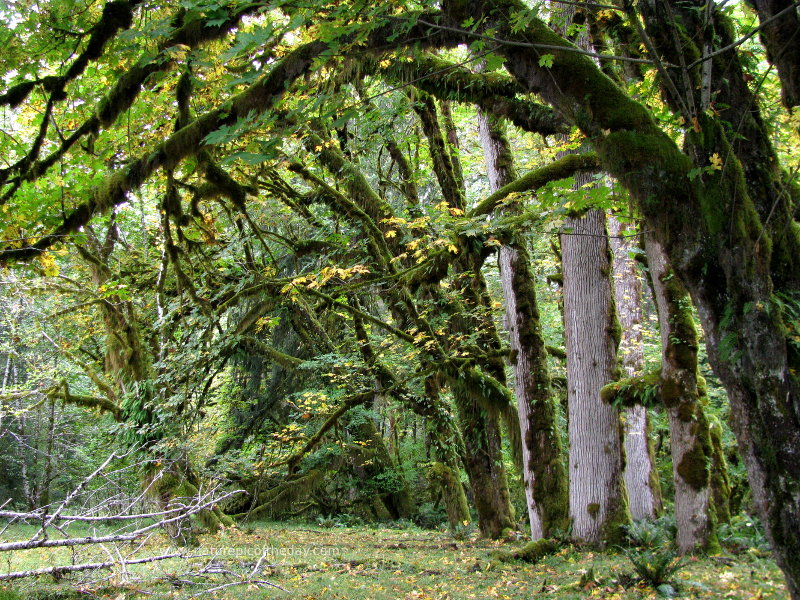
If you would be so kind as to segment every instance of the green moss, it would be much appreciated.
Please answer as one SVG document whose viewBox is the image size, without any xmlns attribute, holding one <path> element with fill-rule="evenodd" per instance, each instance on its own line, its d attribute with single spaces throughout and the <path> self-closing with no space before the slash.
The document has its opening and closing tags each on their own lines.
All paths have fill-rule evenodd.
<svg viewBox="0 0 800 600">
<path fill-rule="evenodd" d="M 596 503 L 591 503 L 587 505 L 587 513 L 594 519 L 596 519 L 600 509 L 600 504 Z"/>
<path fill-rule="evenodd" d="M 435 462 L 429 467 L 428 476 L 430 480 L 441 488 L 448 517 L 448 521 L 451 528 L 471 522 L 471 518 L 466 496 L 458 474 L 450 467 L 440 462 Z"/>
<path fill-rule="evenodd" d="M 699 409 L 695 401 L 682 401 L 677 408 L 677 417 L 683 422 L 691 422 L 695 420 Z"/>
<path fill-rule="evenodd" d="M 624 543 L 627 535 L 627 527 L 631 522 L 631 517 L 628 504 L 628 496 L 620 475 L 620 489 L 617 497 L 610 500 L 607 509 L 605 520 L 602 526 L 600 539 L 604 546 L 611 545 L 618 545 Z"/>
<path fill-rule="evenodd" d="M 709 485 L 709 477 L 710 467 L 708 458 L 702 444 L 698 441 L 691 449 L 684 454 L 677 468 L 677 471 L 683 480 L 694 489 L 699 491 L 705 488 Z"/>
<path fill-rule="evenodd" d="M 536 563 L 545 557 L 554 553 L 558 550 L 559 546 L 556 540 L 546 538 L 529 542 L 519 549 L 511 552 L 500 550 L 490 552 L 489 557 L 492 561 L 502 562 L 519 561 L 530 563 Z"/>
<path fill-rule="evenodd" d="M 612 405 L 628 407 L 637 405 L 654 406 L 660 396 L 661 380 L 661 369 L 657 369 L 638 376 L 624 379 L 605 385 L 601 390 L 600 394 L 603 401 Z"/>
<path fill-rule="evenodd" d="M 731 517 L 730 504 L 730 480 L 721 437 L 722 431 L 722 425 L 716 417 L 708 415 L 710 441 L 712 450 L 712 466 L 710 483 L 714 501 L 714 505 L 718 523 L 728 523 Z"/>
</svg>

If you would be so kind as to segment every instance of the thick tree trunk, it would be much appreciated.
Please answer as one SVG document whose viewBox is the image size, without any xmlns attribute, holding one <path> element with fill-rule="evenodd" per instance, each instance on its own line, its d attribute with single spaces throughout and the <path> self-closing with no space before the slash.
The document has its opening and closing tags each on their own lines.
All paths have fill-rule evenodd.
<svg viewBox="0 0 800 600">
<path fill-rule="evenodd" d="M 564 228 L 569 232 L 561 235 L 564 301 L 565 339 L 567 363 L 569 441 L 569 503 L 573 537 L 577 541 L 597 544 L 618 542 L 623 538 L 622 526 L 630 520 L 623 478 L 622 424 L 617 410 L 600 399 L 600 388 L 616 378 L 616 351 L 619 340 L 619 326 L 616 320 L 610 279 L 611 261 L 603 212 L 594 208 L 581 217 L 565 219 Z"/>
<path fill-rule="evenodd" d="M 539 320 L 534 278 L 525 239 L 510 237 L 499 250 L 500 277 L 504 295 L 515 379 L 515 390 L 522 442 L 523 473 L 531 535 L 534 540 L 551 536 L 558 529 L 565 530 L 567 522 L 567 481 L 562 448 L 556 421 L 557 409 L 551 392 L 546 350 Z M 503 133 L 502 126 L 498 119 L 478 110 L 479 131 L 492 192 L 516 179 L 510 149 Z"/>
<path fill-rule="evenodd" d="M 717 545 L 715 532 L 716 518 L 711 487 L 711 471 L 713 467 L 713 451 L 708 424 L 700 402 L 706 392 L 698 381 L 697 358 L 698 341 L 691 311 L 691 301 L 683 285 L 672 270 L 663 249 L 651 236 L 647 235 L 646 250 L 654 294 L 658 309 L 662 343 L 661 394 L 669 419 L 675 493 L 675 508 L 677 528 L 677 545 L 680 552 L 687 553 L 699 550 L 713 549 Z"/>
<path fill-rule="evenodd" d="M 608 216 L 609 241 L 614 257 L 613 270 L 614 292 L 617 314 L 621 330 L 621 339 L 618 353 L 624 376 L 629 378 L 644 373 L 644 355 L 642 337 L 642 289 L 635 262 L 629 254 L 634 247 L 630 237 L 623 237 L 626 228 L 616 217 Z M 628 496 L 629 508 L 632 518 L 636 520 L 655 518 L 662 508 L 660 485 L 656 469 L 652 442 L 649 436 L 650 431 L 647 410 L 644 406 L 637 405 L 625 409 L 623 415 L 625 436 L 624 445 L 626 459 L 624 477 Z"/>
<path fill-rule="evenodd" d="M 728 391 L 734 429 L 746 464 L 759 513 L 793 598 L 800 599 L 800 545 L 796 533 L 800 528 L 800 383 L 797 378 L 800 356 L 791 348 L 789 320 L 784 298 L 797 295 L 796 287 L 776 288 L 772 275 L 772 240 L 744 186 L 741 165 L 731 154 L 721 124 L 701 112 L 687 134 L 691 147 L 688 156 L 660 129 L 647 109 L 624 93 L 594 65 L 590 58 L 575 53 L 571 44 L 551 31 L 543 21 L 532 20 L 522 35 L 513 32 L 506 22 L 498 22 L 502 34 L 522 41 L 566 48 L 547 50 L 553 57 L 552 66 L 541 66 L 536 50 L 505 45 L 499 50 L 506 59 L 506 67 L 525 88 L 536 92 L 590 139 L 603 167 L 627 188 L 655 238 L 663 245 L 675 269 L 691 293 L 705 330 L 710 362 Z M 470 15 L 475 19 L 489 14 L 488 6 L 449 1 L 444 7 L 450 23 L 459 24 Z M 492 11 L 525 9 L 520 2 L 509 0 L 492 5 Z M 727 157 L 721 170 L 709 170 L 709 156 Z M 785 235 L 798 237 L 797 225 L 786 224 Z M 699 177 L 688 177 L 694 168 L 705 170 Z"/>
</svg>

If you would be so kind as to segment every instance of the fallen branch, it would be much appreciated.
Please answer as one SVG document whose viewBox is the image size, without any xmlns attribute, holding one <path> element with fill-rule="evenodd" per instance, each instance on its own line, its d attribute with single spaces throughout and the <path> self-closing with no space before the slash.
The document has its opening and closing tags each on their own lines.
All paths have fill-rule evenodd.
<svg viewBox="0 0 800 600">
<path fill-rule="evenodd" d="M 199 499 L 198 504 L 188 506 L 179 514 L 127 533 L 102 536 L 90 536 L 60 539 L 31 539 L 26 541 L 8 542 L 0 544 L 0 551 L 22 550 L 35 548 L 62 547 L 130 541 L 135 540 L 150 531 L 168 524 L 185 519 L 192 515 L 212 507 L 218 503 L 239 493 L 244 493 L 244 490 L 237 490 L 218 496 L 207 494 Z M 54 514 L 48 519 L 47 524 L 51 524 L 58 515 Z"/>
<path fill-rule="evenodd" d="M 124 566 L 148 563 L 173 558 L 189 558 L 181 553 L 174 553 L 162 555 L 121 561 L 111 561 L 73 565 L 58 566 L 32 570 L 11 572 L 6 574 L 0 574 L 0 581 L 32 577 L 43 575 L 52 575 L 57 579 L 68 573 L 111 568 L 117 565 Z"/>
</svg>

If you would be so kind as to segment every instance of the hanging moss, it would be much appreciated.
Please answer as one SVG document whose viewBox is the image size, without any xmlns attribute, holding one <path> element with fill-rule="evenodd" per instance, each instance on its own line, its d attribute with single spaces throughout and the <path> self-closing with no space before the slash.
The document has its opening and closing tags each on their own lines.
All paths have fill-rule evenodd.
<svg viewBox="0 0 800 600">
<path fill-rule="evenodd" d="M 307 499 L 315 487 L 321 483 L 323 471 L 319 469 L 312 469 L 303 475 L 283 481 L 273 488 L 258 495 L 258 505 L 251 510 L 234 516 L 236 517 L 252 519 L 266 512 L 271 516 L 286 512 L 298 502 Z"/>
</svg>

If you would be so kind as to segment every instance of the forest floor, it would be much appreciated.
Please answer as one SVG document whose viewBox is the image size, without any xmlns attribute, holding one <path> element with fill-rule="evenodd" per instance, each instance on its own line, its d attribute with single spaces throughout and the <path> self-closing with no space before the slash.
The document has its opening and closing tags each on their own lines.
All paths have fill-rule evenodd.
<svg viewBox="0 0 800 600">
<path fill-rule="evenodd" d="M 200 537 L 197 547 L 182 550 L 190 557 L 102 572 L 66 575 L 55 582 L 52 576 L 21 580 L 11 584 L 0 582 L 0 600 L 55 600 L 105 598 L 113 600 L 221 598 L 254 599 L 455 599 L 602 598 L 606 599 L 683 598 L 788 599 L 781 572 L 763 550 L 751 549 L 734 554 L 684 559 L 686 565 L 670 578 L 670 585 L 656 590 L 639 579 L 631 561 L 622 551 L 592 552 L 565 546 L 534 564 L 517 561 L 500 563 L 489 556 L 493 550 L 518 550 L 524 543 L 456 539 L 445 533 L 412 528 L 332 527 L 279 523 L 260 523 Z M 29 551 L 0 554 L 0 573 L 65 564 L 74 559 L 68 549 Z M 92 556 L 75 556 L 75 560 L 107 560 L 125 548 L 105 545 Z M 169 549 L 166 540 L 152 538 L 138 555 L 162 553 Z M 6 531 L 4 539 L 15 533 Z"/>
</svg>

